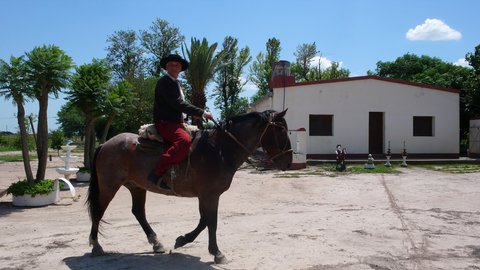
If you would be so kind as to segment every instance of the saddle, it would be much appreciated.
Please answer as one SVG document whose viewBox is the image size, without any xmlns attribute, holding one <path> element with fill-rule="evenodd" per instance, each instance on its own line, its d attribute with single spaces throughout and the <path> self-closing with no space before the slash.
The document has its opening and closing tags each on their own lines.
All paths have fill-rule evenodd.
<svg viewBox="0 0 480 270">
<path fill-rule="evenodd" d="M 142 150 L 140 151 L 148 152 L 160 155 L 163 153 L 164 147 L 164 141 L 161 135 L 157 131 L 154 124 L 144 124 L 139 128 L 138 132 L 139 136 L 138 140 L 137 149 Z M 166 181 L 169 186 L 173 188 L 173 180 L 183 172 L 187 173 L 188 165 L 185 160 L 171 167 L 166 173 L 170 177 L 167 177 Z M 185 129 L 190 135 L 192 142 L 197 133 L 200 129 L 196 126 L 184 124 Z M 192 149 L 189 150 L 192 151 Z"/>
</svg>

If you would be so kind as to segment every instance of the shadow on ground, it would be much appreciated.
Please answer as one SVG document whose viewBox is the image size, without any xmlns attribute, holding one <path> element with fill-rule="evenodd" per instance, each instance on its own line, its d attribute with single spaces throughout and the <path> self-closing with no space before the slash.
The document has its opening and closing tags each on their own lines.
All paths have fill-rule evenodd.
<svg viewBox="0 0 480 270">
<path fill-rule="evenodd" d="M 68 257 L 63 260 L 68 267 L 73 270 L 84 269 L 100 269 L 104 270 L 129 269 L 141 269 L 145 270 L 154 269 L 168 269 L 172 270 L 189 269 L 207 270 L 214 269 L 211 265 L 213 262 L 208 263 L 200 261 L 199 257 L 192 256 L 180 253 L 162 254 L 150 253 L 131 253 L 127 254 L 115 253 L 110 253 L 104 256 L 92 257 L 91 253 L 87 253 L 82 256 L 72 257 Z"/>
<path fill-rule="evenodd" d="M 13 207 L 12 202 L 8 201 L 6 202 L 0 202 L 0 217 L 9 215 L 13 213 L 19 212 L 23 212 L 26 209 L 28 209 L 28 207 L 20 207 L 14 206 Z"/>
</svg>

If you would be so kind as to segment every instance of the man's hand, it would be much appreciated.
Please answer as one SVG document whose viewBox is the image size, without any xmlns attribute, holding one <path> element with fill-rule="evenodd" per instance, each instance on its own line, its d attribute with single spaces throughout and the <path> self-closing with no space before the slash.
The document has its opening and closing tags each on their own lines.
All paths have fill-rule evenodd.
<svg viewBox="0 0 480 270">
<path fill-rule="evenodd" d="M 206 112 L 208 111 L 204 112 L 203 117 L 205 119 L 209 120 L 213 120 L 213 114 L 210 112 Z"/>
</svg>

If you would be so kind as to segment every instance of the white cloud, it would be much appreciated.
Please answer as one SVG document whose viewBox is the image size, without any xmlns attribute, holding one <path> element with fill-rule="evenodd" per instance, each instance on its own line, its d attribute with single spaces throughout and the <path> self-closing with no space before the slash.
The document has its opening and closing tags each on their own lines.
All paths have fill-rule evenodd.
<svg viewBox="0 0 480 270">
<path fill-rule="evenodd" d="M 462 35 L 459 31 L 453 29 L 442 21 L 438 19 L 426 19 L 424 23 L 420 25 L 418 25 L 414 28 L 408 30 L 406 34 L 406 38 L 413 41 L 420 40 L 436 41 L 451 40 L 457 40 L 461 39 Z"/>
<path fill-rule="evenodd" d="M 243 90 L 241 94 L 239 95 L 242 97 L 250 97 L 254 95 L 258 90 L 258 88 L 250 79 L 244 86 L 242 90 Z M 241 82 L 244 83 L 246 80 L 246 78 L 242 77 L 240 77 Z"/>
<path fill-rule="evenodd" d="M 455 62 L 453 64 L 458 66 L 467 67 L 471 67 L 469 63 L 464 59 L 466 58 L 461 58 L 459 59 Z"/>
<path fill-rule="evenodd" d="M 327 57 L 316 56 L 312 58 L 312 59 L 310 62 L 310 67 L 318 67 L 320 63 L 320 66 L 323 71 L 324 70 L 327 68 L 331 67 L 333 61 L 326 58 Z M 339 67 L 341 67 L 343 63 L 341 62 L 337 62 L 339 63 Z"/>
</svg>

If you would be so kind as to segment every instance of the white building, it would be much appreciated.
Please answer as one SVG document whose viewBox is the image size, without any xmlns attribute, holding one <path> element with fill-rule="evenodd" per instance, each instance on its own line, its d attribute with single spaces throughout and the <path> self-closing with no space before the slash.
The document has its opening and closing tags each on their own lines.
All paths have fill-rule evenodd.
<svg viewBox="0 0 480 270">
<path fill-rule="evenodd" d="M 280 75 L 274 76 L 271 85 L 273 89 L 272 95 L 252 105 L 251 111 L 262 111 L 269 108 L 278 111 L 288 108 L 286 119 L 290 130 L 306 129 L 306 150 L 307 158 L 322 159 L 331 159 L 335 157 L 334 152 L 338 144 L 346 147 L 349 158 L 366 158 L 369 153 L 382 157 L 390 147 L 393 158 L 399 158 L 405 146 L 409 158 L 459 158 L 459 90 L 420 84 L 405 81 L 374 76 L 367 76 L 310 82 L 296 83 L 288 70 L 280 71 Z"/>
</svg>

